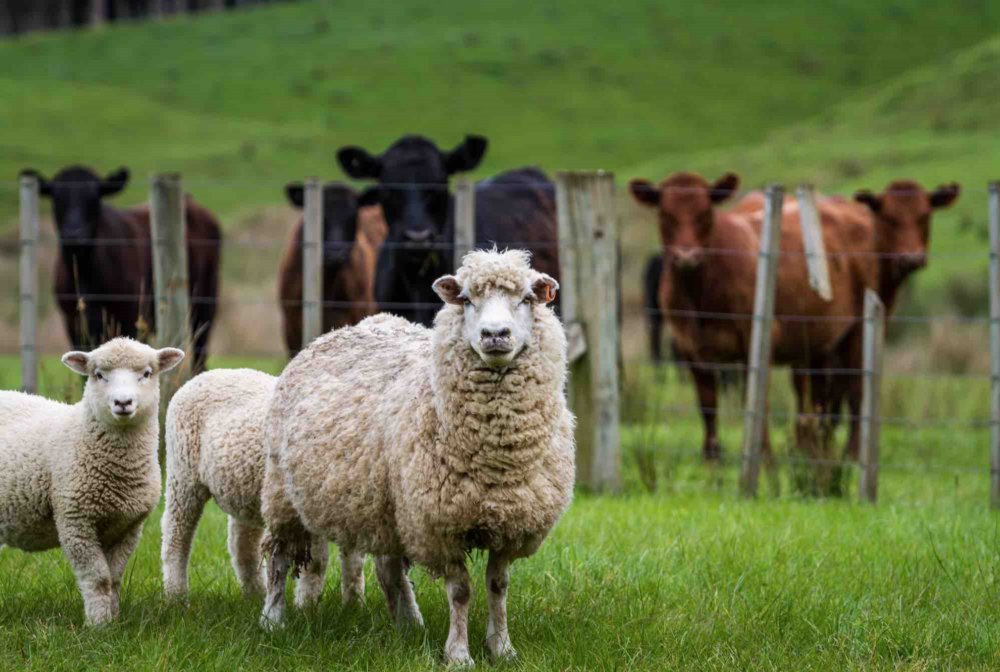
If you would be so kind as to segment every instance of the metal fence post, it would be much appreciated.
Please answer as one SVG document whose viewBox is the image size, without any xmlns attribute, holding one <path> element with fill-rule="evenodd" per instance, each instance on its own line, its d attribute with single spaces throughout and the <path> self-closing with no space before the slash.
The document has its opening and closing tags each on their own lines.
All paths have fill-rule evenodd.
<svg viewBox="0 0 1000 672">
<path fill-rule="evenodd" d="M 154 294 L 154 305 L 156 324 L 156 339 L 159 347 L 171 346 L 185 349 L 188 357 L 193 364 L 194 359 L 192 336 L 189 327 L 190 308 L 189 304 L 185 209 L 181 175 L 176 173 L 154 175 L 151 179 L 150 199 Z M 162 385 L 161 404 L 164 409 L 174 393 L 183 382 L 183 371 L 190 371 L 190 366 L 185 366 L 165 375 L 170 384 Z"/>
<path fill-rule="evenodd" d="M 990 262 L 990 319 L 991 363 L 991 507 L 1000 509 L 1000 255 L 1000 199 L 1000 180 L 989 183 L 988 209 L 989 216 Z"/>
<path fill-rule="evenodd" d="M 475 183 L 467 178 L 457 179 L 455 199 L 454 266 L 455 272 L 461 266 L 464 255 L 473 249 L 475 244 Z"/>
<path fill-rule="evenodd" d="M 21 176 L 20 181 L 20 281 L 19 287 L 20 301 L 20 346 L 22 391 L 29 393 L 37 393 L 37 375 L 38 363 L 37 340 L 37 298 L 38 290 L 37 251 L 39 232 L 39 188 L 38 179 L 33 176 Z"/>
<path fill-rule="evenodd" d="M 860 501 L 872 503 L 877 502 L 879 457 L 880 427 L 880 396 L 884 339 L 884 323 L 885 313 L 883 304 L 875 291 L 869 289 L 865 291 L 863 338 L 863 391 L 862 408 L 860 421 L 861 429 L 859 496 Z"/>
<path fill-rule="evenodd" d="M 562 282 L 561 311 L 568 332 L 571 362 L 569 388 L 570 404 L 577 416 L 577 480 L 594 491 L 617 491 L 620 487 L 619 384 L 619 341 L 617 276 L 618 272 L 618 241 L 614 178 L 609 172 L 590 173 L 561 173 L 557 175 L 557 204 Z M 586 303 L 578 299 L 583 296 L 587 297 Z"/>
<path fill-rule="evenodd" d="M 771 355 L 771 333 L 773 324 L 775 285 L 780 245 L 784 188 L 778 184 L 766 187 L 763 227 L 756 272 L 754 310 L 748 370 L 747 374 L 740 488 L 744 497 L 755 497 L 758 487 L 761 447 L 767 424 L 767 392 Z"/>
</svg>

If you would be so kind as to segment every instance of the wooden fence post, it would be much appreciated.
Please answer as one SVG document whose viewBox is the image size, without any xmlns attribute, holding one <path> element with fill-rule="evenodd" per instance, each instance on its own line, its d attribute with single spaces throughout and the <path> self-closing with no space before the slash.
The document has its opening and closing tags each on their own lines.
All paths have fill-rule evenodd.
<svg viewBox="0 0 1000 672">
<path fill-rule="evenodd" d="M 577 481 L 594 491 L 617 491 L 620 487 L 619 387 L 618 262 L 617 249 L 618 241 L 613 174 L 604 172 L 591 173 L 561 173 L 557 175 L 557 212 L 559 227 L 561 273 L 561 313 L 570 338 L 570 361 L 569 402 L 577 417 Z"/>
<path fill-rule="evenodd" d="M 185 210 L 181 174 L 175 173 L 154 175 L 151 179 L 150 201 L 151 213 L 151 229 L 154 287 L 154 305 L 156 324 L 156 339 L 159 347 L 176 347 L 185 349 L 187 358 L 194 363 L 193 338 L 189 328 L 190 318 Z M 183 383 L 184 373 L 191 370 L 191 366 L 183 366 L 165 375 L 169 384 L 161 385 L 161 407 L 165 409 L 173 394 Z"/>
<path fill-rule="evenodd" d="M 37 178 L 33 176 L 21 176 L 20 181 L 20 281 L 19 287 L 20 301 L 20 346 L 22 391 L 29 393 L 37 393 L 37 371 L 38 363 L 37 340 L 37 297 L 38 291 L 37 250 L 39 234 L 39 187 Z"/>
<path fill-rule="evenodd" d="M 816 203 L 815 188 L 811 185 L 802 185 L 797 188 L 796 194 L 799 205 L 801 226 L 810 286 L 820 297 L 829 302 L 833 297 L 820 217 Z"/>
<path fill-rule="evenodd" d="M 322 185 L 318 179 L 310 178 L 305 181 L 304 194 L 303 257 L 303 293 L 302 312 L 303 326 L 302 349 L 322 334 L 322 267 L 323 245 L 323 202 Z"/>
<path fill-rule="evenodd" d="M 989 194 L 988 198 L 990 253 L 990 330 L 991 352 L 991 507 L 1000 509 L 1000 255 L 1000 199 L 1000 180 L 989 183 Z"/>
<path fill-rule="evenodd" d="M 775 285 L 780 245 L 784 188 L 778 184 L 766 187 L 764 217 L 756 273 L 754 310 L 749 361 L 747 373 L 740 483 L 741 491 L 744 497 L 751 498 L 756 495 L 759 477 L 761 447 L 768 420 L 767 415 L 767 393 L 771 355 L 771 334 L 773 325 Z"/>
<path fill-rule="evenodd" d="M 461 265 L 464 255 L 473 249 L 475 244 L 475 184 L 472 180 L 465 178 L 460 178 L 456 184 L 455 206 L 454 259 L 454 266 L 455 272 Z"/>
<path fill-rule="evenodd" d="M 97 28 L 103 26 L 106 18 L 106 0 L 90 0 L 90 23 L 92 27 Z"/>
<path fill-rule="evenodd" d="M 861 427 L 859 492 L 859 501 L 873 503 L 877 502 L 879 459 L 880 423 L 880 395 L 882 372 L 882 356 L 884 344 L 884 307 L 876 292 L 868 288 L 865 293 L 864 310 L 863 343 L 863 399 L 860 423 Z"/>
</svg>

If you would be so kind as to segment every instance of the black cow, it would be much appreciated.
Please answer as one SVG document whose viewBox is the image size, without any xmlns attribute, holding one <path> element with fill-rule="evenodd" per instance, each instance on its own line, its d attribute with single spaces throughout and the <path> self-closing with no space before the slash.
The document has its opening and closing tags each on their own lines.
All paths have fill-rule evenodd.
<svg viewBox="0 0 1000 672">
<path fill-rule="evenodd" d="M 454 202 L 448 189 L 450 175 L 475 169 L 483 158 L 488 144 L 485 138 L 471 135 L 451 151 L 441 151 L 425 137 L 409 135 L 398 140 L 381 155 L 375 157 L 359 147 L 343 147 L 336 156 L 345 173 L 356 179 L 373 179 L 379 182 L 378 196 L 389 228 L 389 235 L 379 254 L 375 282 L 375 297 L 380 309 L 398 314 L 429 327 L 442 302 L 430 287 L 435 278 L 454 272 L 452 245 L 454 238 Z M 532 251 L 534 268 L 559 280 L 559 271 L 554 186 L 539 169 L 524 168 L 503 173 L 476 186 L 475 246 L 519 247 Z"/>
<path fill-rule="evenodd" d="M 120 192 L 128 182 L 129 170 L 122 168 L 103 178 L 83 166 L 69 166 L 49 181 L 32 169 L 21 172 L 38 178 L 40 195 L 51 199 L 60 241 L 60 250 L 55 269 L 54 292 L 71 342 L 76 349 L 90 349 L 110 338 L 121 335 L 136 338 L 155 333 L 156 312 L 153 308 L 153 275 L 150 239 L 150 211 L 147 204 L 119 210 L 101 200 Z M 211 326 L 215 316 L 222 234 L 218 221 L 208 210 L 186 197 L 185 206 L 191 326 L 194 337 L 193 371 L 198 372 L 204 367 Z"/>
</svg>

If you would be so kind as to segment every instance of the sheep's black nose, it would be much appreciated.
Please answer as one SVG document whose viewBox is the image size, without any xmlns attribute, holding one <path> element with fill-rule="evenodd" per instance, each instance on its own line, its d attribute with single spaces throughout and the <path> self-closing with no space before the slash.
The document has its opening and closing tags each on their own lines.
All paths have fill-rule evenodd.
<svg viewBox="0 0 1000 672">
<path fill-rule="evenodd" d="M 506 327 L 500 328 L 481 328 L 481 338 L 506 338 L 510 336 L 510 329 Z"/>
<path fill-rule="evenodd" d="M 131 406 L 133 403 L 133 399 L 130 398 L 126 399 L 114 399 L 114 405 L 123 409 L 124 410 Z"/>
</svg>

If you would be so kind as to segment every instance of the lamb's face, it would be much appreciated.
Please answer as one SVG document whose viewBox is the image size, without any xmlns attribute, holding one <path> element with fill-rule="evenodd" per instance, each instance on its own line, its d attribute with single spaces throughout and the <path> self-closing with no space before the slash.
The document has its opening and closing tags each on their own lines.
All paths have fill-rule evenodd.
<svg viewBox="0 0 1000 672">
<path fill-rule="evenodd" d="M 434 289 L 445 302 L 462 307 L 465 341 L 479 356 L 486 365 L 492 368 L 502 368 L 509 365 L 531 341 L 535 306 L 547 303 L 555 298 L 558 283 L 549 276 L 528 270 L 519 281 L 494 284 L 477 283 L 467 276 L 462 284 L 456 276 L 445 276 L 434 282 Z"/>
<path fill-rule="evenodd" d="M 155 349 L 127 338 L 116 338 L 90 353 L 74 351 L 63 356 L 62 361 L 67 367 L 88 378 L 84 393 L 84 399 L 94 416 L 108 424 L 125 426 L 139 422 L 158 412 L 159 400 L 159 374 L 169 370 L 181 362 L 184 357 L 183 351 L 173 348 Z"/>
</svg>

